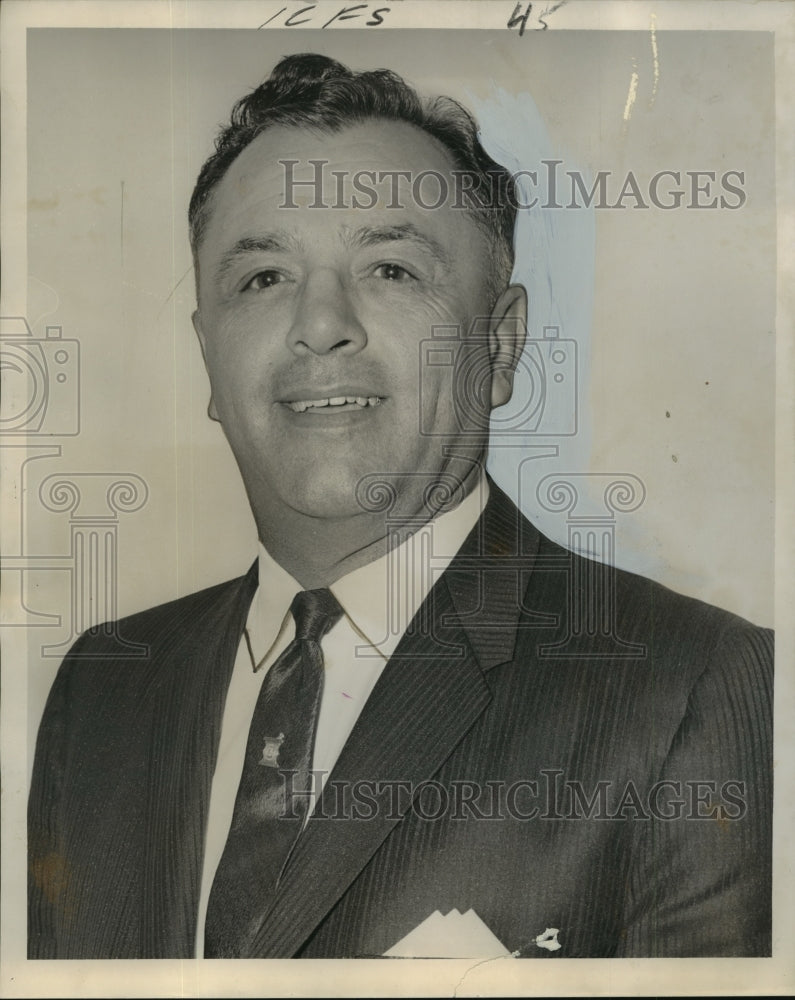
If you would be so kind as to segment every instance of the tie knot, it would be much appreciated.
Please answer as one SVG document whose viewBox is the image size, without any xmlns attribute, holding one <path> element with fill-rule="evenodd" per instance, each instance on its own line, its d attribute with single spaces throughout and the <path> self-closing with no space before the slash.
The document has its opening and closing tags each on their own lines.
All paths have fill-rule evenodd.
<svg viewBox="0 0 795 1000">
<path fill-rule="evenodd" d="M 324 588 L 299 592 L 294 598 L 290 609 L 296 625 L 296 639 L 307 640 L 319 642 L 323 637 L 343 615 L 343 610 L 330 590 Z"/>
</svg>

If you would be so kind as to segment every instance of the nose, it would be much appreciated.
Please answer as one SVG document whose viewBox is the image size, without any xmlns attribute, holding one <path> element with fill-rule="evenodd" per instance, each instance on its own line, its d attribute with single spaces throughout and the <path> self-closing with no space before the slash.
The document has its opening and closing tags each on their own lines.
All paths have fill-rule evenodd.
<svg viewBox="0 0 795 1000">
<path fill-rule="evenodd" d="M 300 355 L 310 353 L 322 355 L 335 351 L 347 354 L 356 353 L 367 344 L 367 335 L 357 317 L 348 291 L 336 270 L 332 268 L 323 268 L 312 271 L 305 280 L 299 295 L 297 308 L 288 336 L 288 345 L 293 352 Z"/>
</svg>

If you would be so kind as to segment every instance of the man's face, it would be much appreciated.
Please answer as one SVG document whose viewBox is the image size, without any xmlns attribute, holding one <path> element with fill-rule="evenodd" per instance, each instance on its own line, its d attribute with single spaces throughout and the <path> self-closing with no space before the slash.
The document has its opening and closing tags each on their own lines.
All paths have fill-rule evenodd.
<svg viewBox="0 0 795 1000">
<path fill-rule="evenodd" d="M 328 135 L 315 135 L 300 128 L 275 127 L 266 131 L 242 152 L 213 192 L 209 221 L 198 254 L 198 309 L 194 317 L 211 383 L 211 416 L 219 419 L 239 464 L 258 524 L 287 510 L 318 518 L 345 518 L 361 512 L 356 486 L 375 473 L 392 486 L 405 516 L 420 510 L 424 489 L 448 470 L 460 478 L 472 470 L 468 460 L 482 458 L 487 434 L 488 398 L 475 408 L 454 406 L 454 365 L 426 363 L 421 345 L 439 325 L 469 331 L 473 318 L 488 316 L 489 242 L 468 211 L 452 208 L 453 197 L 435 211 L 413 201 L 410 182 L 400 181 L 400 208 L 391 207 L 391 184 L 376 185 L 383 196 L 372 208 L 354 208 L 351 179 L 361 171 L 438 171 L 450 178 L 451 165 L 443 148 L 423 132 L 403 123 L 370 122 Z M 325 160 L 325 208 L 309 207 L 316 196 L 308 186 L 296 187 L 286 197 L 284 158 L 299 162 L 292 170 L 295 181 L 316 176 L 309 160 Z M 421 195 L 426 204 L 436 197 L 430 184 Z"/>
</svg>

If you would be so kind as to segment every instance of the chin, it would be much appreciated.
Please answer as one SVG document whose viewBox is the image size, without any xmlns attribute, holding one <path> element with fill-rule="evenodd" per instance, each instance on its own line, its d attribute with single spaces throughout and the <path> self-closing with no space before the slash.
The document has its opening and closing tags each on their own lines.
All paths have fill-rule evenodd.
<svg viewBox="0 0 795 1000">
<path fill-rule="evenodd" d="M 357 498 L 357 479 L 346 480 L 338 474 L 312 476 L 311 480 L 296 485 L 295 490 L 291 492 L 288 502 L 293 509 L 306 516 L 327 519 L 347 518 L 362 513 L 362 507 Z"/>
</svg>

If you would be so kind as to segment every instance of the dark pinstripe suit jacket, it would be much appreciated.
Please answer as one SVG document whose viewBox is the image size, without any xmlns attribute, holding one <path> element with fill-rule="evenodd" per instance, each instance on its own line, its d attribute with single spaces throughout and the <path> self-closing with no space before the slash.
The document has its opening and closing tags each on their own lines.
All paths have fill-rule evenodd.
<svg viewBox="0 0 795 1000">
<path fill-rule="evenodd" d="M 435 910 L 473 909 L 508 949 L 529 957 L 766 955 L 770 947 L 772 634 L 725 612 L 671 592 L 648 580 L 583 560 L 541 536 L 495 486 L 486 511 L 391 658 L 338 761 L 320 805 L 304 832 L 275 899 L 264 909 L 259 941 L 261 957 L 380 956 Z M 29 954 L 33 958 L 190 957 L 193 952 L 207 809 L 226 688 L 256 579 L 254 569 L 247 576 L 123 620 L 117 630 L 95 630 L 78 640 L 53 685 L 39 736 L 30 803 Z M 118 638 L 148 644 L 149 656 L 124 659 Z M 549 927 L 559 928 L 560 949 L 551 953 L 534 942 Z"/>
</svg>

